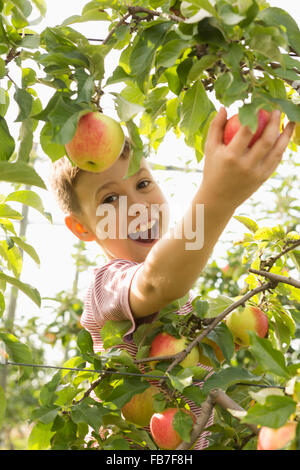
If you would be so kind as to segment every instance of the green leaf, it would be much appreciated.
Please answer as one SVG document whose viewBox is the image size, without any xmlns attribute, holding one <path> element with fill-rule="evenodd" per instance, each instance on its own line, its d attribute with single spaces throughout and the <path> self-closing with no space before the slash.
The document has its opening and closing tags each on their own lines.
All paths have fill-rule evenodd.
<svg viewBox="0 0 300 470">
<path fill-rule="evenodd" d="M 13 153 L 15 149 L 15 142 L 9 131 L 9 129 L 5 120 L 4 117 L 0 116 L 0 164 L 4 161 L 9 159 Z M 0 179 L 2 179 L 2 175 L 0 172 Z"/>
<path fill-rule="evenodd" d="M 73 137 L 76 131 L 79 118 L 83 115 L 92 110 L 91 105 L 84 104 L 83 107 L 62 96 L 59 97 L 55 104 L 53 109 L 49 112 L 48 117 L 50 123 L 51 123 L 53 132 L 54 132 L 52 140 L 55 144 L 56 143 L 63 145 L 67 144 Z"/>
<path fill-rule="evenodd" d="M 142 380 L 138 377 L 125 377 L 114 383 L 114 388 L 108 396 L 107 401 L 114 403 L 118 408 L 122 408 L 127 402 L 129 402 L 134 395 L 139 394 L 145 391 L 149 387 L 149 383 L 144 380 Z"/>
<path fill-rule="evenodd" d="M 0 385 L 0 429 L 1 429 L 5 415 L 6 405 L 6 400 L 5 393 L 2 387 Z"/>
<path fill-rule="evenodd" d="M 205 318 L 205 316 L 209 309 L 209 303 L 206 301 L 198 300 L 200 299 L 196 298 L 192 300 L 192 305 L 195 311 L 194 313 L 200 318 Z"/>
<path fill-rule="evenodd" d="M 203 9 L 210 13 L 212 15 L 218 16 L 216 11 L 209 1 L 210 0 L 190 0 L 187 2 L 183 2 L 180 9 L 183 16 L 191 17 L 198 13 L 199 10 Z"/>
<path fill-rule="evenodd" d="M 259 13 L 258 18 L 264 21 L 266 24 L 275 26 L 282 25 L 286 28 L 286 32 L 290 44 L 297 52 L 300 56 L 300 33 L 299 28 L 294 18 L 293 18 L 284 10 L 280 8 L 274 7 L 264 9 Z"/>
<path fill-rule="evenodd" d="M 9 354 L 9 358 L 14 362 L 21 363 L 28 363 L 28 364 L 32 363 L 32 355 L 31 351 L 27 345 L 19 341 L 20 340 L 10 333 L 4 331 L 0 331 L 0 339 L 5 343 L 7 353 Z M 24 377 L 29 377 L 31 373 L 32 369 L 31 367 L 24 367 Z"/>
<path fill-rule="evenodd" d="M 219 22 L 217 22 L 215 18 L 205 18 L 198 23 L 198 33 L 196 38 L 198 39 L 200 43 L 206 43 L 222 47 L 227 50 L 228 45 L 226 41 L 222 30 L 221 30 Z"/>
<path fill-rule="evenodd" d="M 10 237 L 7 237 L 5 241 L 0 241 L 0 248 L 1 254 L 7 261 L 7 269 L 12 270 L 14 275 L 15 275 L 18 279 L 21 273 L 23 263 L 20 251 L 14 244 Z M 11 239 L 12 245 L 11 247 L 9 242 Z"/>
<path fill-rule="evenodd" d="M 18 154 L 17 161 L 21 161 L 28 162 L 29 160 L 33 144 L 33 138 L 34 122 L 32 118 L 27 118 L 23 120 L 20 130 L 20 140 L 21 140 Z"/>
<path fill-rule="evenodd" d="M 28 450 L 48 450 L 51 446 L 51 439 L 55 432 L 51 431 L 53 424 L 52 422 L 46 424 L 41 422 L 37 422 L 34 426 L 31 431 L 30 435 L 28 439 Z"/>
<path fill-rule="evenodd" d="M 121 94 L 115 93 L 110 93 L 114 95 L 115 95 L 115 100 L 116 108 L 118 115 L 120 119 L 121 120 L 125 122 L 129 121 L 137 114 L 143 111 L 144 111 L 144 107 L 141 106 L 135 103 L 130 102 L 120 95 Z"/>
<path fill-rule="evenodd" d="M 278 428 L 284 425 L 292 414 L 296 411 L 296 404 L 291 397 L 275 395 L 269 395 L 266 399 L 263 405 L 257 403 L 252 407 L 248 411 L 247 415 L 244 416 L 241 421 L 243 423 L 250 423 L 273 428 Z"/>
<path fill-rule="evenodd" d="M 144 152 L 143 143 L 139 134 L 138 128 L 132 120 L 128 120 L 126 124 L 132 144 L 132 152 L 130 156 L 130 160 L 128 170 L 126 176 L 123 178 L 126 179 L 135 174 L 139 170 L 142 158 L 144 157 Z"/>
<path fill-rule="evenodd" d="M 24 251 L 33 259 L 38 266 L 40 265 L 40 259 L 36 251 L 31 245 L 27 243 L 19 237 L 11 237 L 12 240 Z"/>
<path fill-rule="evenodd" d="M 123 343 L 123 337 L 128 330 L 131 326 L 131 321 L 127 320 L 122 321 L 107 321 L 101 329 L 101 336 L 103 341 L 103 345 L 105 349 L 111 348 L 113 346 Z"/>
<path fill-rule="evenodd" d="M 57 143 L 53 142 L 52 139 L 52 127 L 50 123 L 46 122 L 41 131 L 40 136 L 40 143 L 43 150 L 51 159 L 52 161 L 53 162 L 61 158 L 66 155 L 66 151 L 64 145 Z"/>
<path fill-rule="evenodd" d="M 13 285 L 19 289 L 25 294 L 39 307 L 41 306 L 41 298 L 39 293 L 37 289 L 28 284 L 23 282 L 16 278 L 7 275 L 2 272 L 0 272 L 0 280 L 2 280 L 8 282 Z"/>
<path fill-rule="evenodd" d="M 45 16 L 47 9 L 47 7 L 46 0 L 32 0 L 33 2 L 40 12 L 42 16 Z"/>
<path fill-rule="evenodd" d="M 5 308 L 5 301 L 3 293 L 0 290 L 0 318 L 1 318 L 4 312 Z"/>
<path fill-rule="evenodd" d="M 181 371 L 176 374 L 168 373 L 167 376 L 168 376 L 173 387 L 181 392 L 185 389 L 183 388 L 190 386 L 192 383 L 193 378 L 193 374 L 189 367 L 188 368 Z"/>
<path fill-rule="evenodd" d="M 270 102 L 274 103 L 279 106 L 281 110 L 285 113 L 290 121 L 296 122 L 300 122 L 300 107 L 291 101 L 275 98 L 268 96 L 264 93 L 260 91 L 260 95 L 265 97 L 268 102 Z"/>
<path fill-rule="evenodd" d="M 185 40 L 179 39 L 175 39 L 170 41 L 163 45 L 161 50 L 157 53 L 156 58 L 156 67 L 170 67 L 175 64 L 176 60 L 181 54 L 184 50 L 190 47 L 190 42 Z"/>
<path fill-rule="evenodd" d="M 42 406 L 39 408 L 34 410 L 31 415 L 31 420 L 38 421 L 39 421 L 45 424 L 48 424 L 54 421 L 54 420 L 58 414 L 59 410 L 59 407 L 51 405 L 49 406 Z"/>
<path fill-rule="evenodd" d="M 235 13 L 232 6 L 227 4 L 224 4 L 220 7 L 218 12 L 223 21 L 226 25 L 233 26 L 238 24 L 246 18 L 246 16 Z"/>
<path fill-rule="evenodd" d="M 99 6 L 89 10 L 87 12 L 81 15 L 74 15 L 70 17 L 63 21 L 62 25 L 68 25 L 87 22 L 90 21 L 109 21 L 110 17 L 107 12 L 101 10 Z"/>
<path fill-rule="evenodd" d="M 181 410 L 177 410 L 179 411 L 174 415 L 172 423 L 175 430 L 185 442 L 189 442 L 190 440 L 190 434 L 193 427 L 193 420 L 192 416 L 185 412 Z"/>
<path fill-rule="evenodd" d="M 83 329 L 81 329 L 78 335 L 77 340 L 77 344 L 81 352 L 81 353 L 86 354 L 84 353 L 89 353 L 93 354 L 94 353 L 93 346 L 93 342 L 92 338 L 90 334 L 87 330 Z"/>
<path fill-rule="evenodd" d="M 197 80 L 189 90 L 185 93 L 182 104 L 181 113 L 181 118 L 180 127 L 185 134 L 188 139 L 197 132 L 199 128 L 205 121 L 210 113 L 214 108 L 213 104 L 209 99 L 207 95 L 204 87 L 201 80 Z"/>
<path fill-rule="evenodd" d="M 57 396 L 55 392 L 61 381 L 61 371 L 58 371 L 52 378 L 49 382 L 45 384 L 41 387 L 40 392 L 39 399 L 42 406 L 48 406 L 46 407 L 52 406 Z"/>
<path fill-rule="evenodd" d="M 300 273 L 300 250 L 294 250 L 291 252 L 289 252 L 289 256 L 292 260 L 295 265 L 295 266 L 298 270 Z"/>
<path fill-rule="evenodd" d="M 2 88 L 0 88 L 0 116 L 4 117 L 8 109 L 10 101 L 10 98 L 8 92 Z"/>
<path fill-rule="evenodd" d="M 18 87 L 14 95 L 14 98 L 17 103 L 19 107 L 19 113 L 15 121 L 18 122 L 25 120 L 29 115 L 31 112 L 33 103 L 33 99 L 31 94 L 24 89 Z"/>
<path fill-rule="evenodd" d="M 18 183 L 30 185 L 37 186 L 41 188 L 46 189 L 46 187 L 43 181 L 40 177 L 36 172 L 33 167 L 30 166 L 23 162 L 18 162 L 14 163 L 8 162 L 0 162 L 0 181 L 5 181 L 13 183 Z"/>
<path fill-rule="evenodd" d="M 188 74 L 188 78 L 187 79 L 188 83 L 192 82 L 200 78 L 203 71 L 213 66 L 218 59 L 218 56 L 214 54 L 207 54 L 199 59 L 198 61 L 194 63 L 190 70 Z"/>
<path fill-rule="evenodd" d="M 235 216 L 233 217 L 244 225 L 251 231 L 254 233 L 255 233 L 259 228 L 256 222 L 249 218 L 244 216 Z"/>
<path fill-rule="evenodd" d="M 136 37 L 136 41 L 134 41 L 129 61 L 131 72 L 136 78 L 138 85 L 142 92 L 145 92 L 145 83 L 151 70 L 157 49 L 162 43 L 165 35 L 174 23 L 170 22 L 156 22 L 156 24 L 144 29 L 142 33 Z"/>
<path fill-rule="evenodd" d="M 203 392 L 199 387 L 200 386 L 192 385 L 183 389 L 182 395 L 186 398 L 192 401 L 198 406 L 200 407 L 201 406 L 203 401 L 205 400 L 206 396 Z"/>
<path fill-rule="evenodd" d="M 261 377 L 253 374 L 246 369 L 241 368 L 237 367 L 230 367 L 216 372 L 210 377 L 204 383 L 202 391 L 206 396 L 214 388 L 220 388 L 226 391 L 230 387 L 240 382 L 247 383 L 256 383 L 260 381 Z"/>
<path fill-rule="evenodd" d="M 261 338 L 256 335 L 256 333 L 250 331 L 248 332 L 250 339 L 250 350 L 259 364 L 262 368 L 270 373 L 277 375 L 284 378 L 289 378 L 290 374 L 286 365 L 284 355 L 279 351 L 273 348 L 271 342 L 267 339 Z"/>
<path fill-rule="evenodd" d="M 17 220 L 21 220 L 23 219 L 23 215 L 11 208 L 9 205 L 5 204 L 0 204 L 0 217 L 3 218 L 7 218 Z"/>
<path fill-rule="evenodd" d="M 217 344 L 220 348 L 227 362 L 229 363 L 234 353 L 234 345 L 233 336 L 231 332 L 225 323 L 220 323 L 206 336 Z"/>
<path fill-rule="evenodd" d="M 9 194 L 5 199 L 5 201 L 13 201 L 21 203 L 26 205 L 35 209 L 40 213 L 48 218 L 49 217 L 45 215 L 45 210 L 40 196 L 35 192 L 30 190 L 19 190 Z"/>
<path fill-rule="evenodd" d="M 81 423 L 86 423 L 94 429 L 98 434 L 99 429 L 102 424 L 102 416 L 109 413 L 109 410 L 105 409 L 101 404 L 91 404 L 85 400 L 85 401 L 71 407 L 71 416 L 73 421 L 78 424 Z"/>
<path fill-rule="evenodd" d="M 219 295 L 217 298 L 213 298 L 209 299 L 209 309 L 207 313 L 205 314 L 205 318 L 213 318 L 217 316 L 222 313 L 225 309 L 234 303 L 234 300 L 233 300 L 227 296 L 223 295 Z"/>
</svg>

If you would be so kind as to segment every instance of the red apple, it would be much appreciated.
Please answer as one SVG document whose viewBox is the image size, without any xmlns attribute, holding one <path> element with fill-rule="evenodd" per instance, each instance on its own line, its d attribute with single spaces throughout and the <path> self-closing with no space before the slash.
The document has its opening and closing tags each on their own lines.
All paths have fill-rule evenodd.
<svg viewBox="0 0 300 470">
<path fill-rule="evenodd" d="M 263 427 L 260 429 L 258 437 L 257 450 L 278 450 L 286 446 L 289 442 L 293 440 L 295 436 L 297 423 L 295 422 L 290 422 L 277 429 L 267 427 Z"/>
<path fill-rule="evenodd" d="M 182 440 L 180 436 L 177 432 L 173 427 L 173 419 L 175 415 L 179 410 L 178 408 L 168 408 L 160 413 L 154 413 L 151 419 L 150 424 L 150 428 L 151 434 L 155 442 L 160 449 L 167 450 L 173 450 L 177 448 L 181 444 Z M 180 409 L 185 413 L 189 414 L 192 418 L 194 423 L 196 422 L 196 418 L 195 414 L 190 411 L 185 409 Z"/>
<path fill-rule="evenodd" d="M 101 172 L 109 168 L 117 159 L 120 155 L 124 145 L 125 137 L 121 125 L 116 121 L 110 117 L 98 112 L 90 112 L 80 117 L 76 132 L 71 141 L 65 145 L 66 150 L 69 157 L 80 169 L 92 172 Z"/>
<path fill-rule="evenodd" d="M 156 387 L 151 385 L 144 392 L 134 395 L 131 400 L 122 407 L 122 412 L 123 416 L 127 421 L 142 427 L 149 426 L 151 418 L 154 412 L 153 405 L 153 396 L 159 393 L 161 391 Z"/>
<path fill-rule="evenodd" d="M 225 126 L 224 133 L 224 145 L 228 145 L 241 126 L 238 114 L 237 114 L 229 118 Z M 260 137 L 269 121 L 270 117 L 270 113 L 264 109 L 260 109 L 258 115 L 258 126 L 256 131 L 248 146 L 250 149 L 254 144 Z"/>
<path fill-rule="evenodd" d="M 162 332 L 157 335 L 152 342 L 149 354 L 149 357 L 156 357 L 168 355 L 174 355 L 182 351 L 187 347 L 188 343 L 186 337 L 176 338 L 165 332 Z M 192 350 L 180 364 L 183 367 L 188 368 L 186 367 L 196 366 L 199 361 L 199 351 L 196 345 Z M 156 363 L 155 360 L 150 366 L 154 367 Z"/>
<path fill-rule="evenodd" d="M 249 346 L 250 342 L 249 336 L 247 331 L 251 331 L 256 332 L 259 337 L 265 337 L 268 331 L 269 325 L 268 318 L 266 314 L 261 310 L 257 307 L 248 305 L 244 308 L 240 307 L 229 314 L 225 321 L 227 326 L 230 330 L 233 335 L 234 341 L 242 346 Z"/>
</svg>

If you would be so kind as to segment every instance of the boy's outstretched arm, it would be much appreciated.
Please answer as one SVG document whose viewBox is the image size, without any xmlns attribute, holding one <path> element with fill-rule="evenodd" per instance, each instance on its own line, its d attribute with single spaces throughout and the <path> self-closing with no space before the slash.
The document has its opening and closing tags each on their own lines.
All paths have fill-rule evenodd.
<svg viewBox="0 0 300 470">
<path fill-rule="evenodd" d="M 211 124 L 207 138 L 202 182 L 185 215 L 175 226 L 156 243 L 148 254 L 142 267 L 137 272 L 132 281 L 130 292 L 130 304 L 135 317 L 143 317 L 158 311 L 172 301 L 185 295 L 193 286 L 207 262 L 220 236 L 234 213 L 235 209 L 251 196 L 272 174 L 280 162 L 292 135 L 295 123 L 289 123 L 280 135 L 280 111 L 273 111 L 270 120 L 261 137 L 250 149 L 248 145 L 253 135 L 248 127 L 242 126 L 227 147 L 223 142 L 223 133 L 227 118 L 226 108 L 221 108 Z M 203 246 L 196 250 L 186 249 L 186 245 L 194 241 L 185 237 L 185 227 L 190 227 L 196 231 L 196 210 L 197 204 L 204 204 L 204 211 Z M 182 237 L 177 239 L 174 233 L 177 229 L 181 229 Z"/>
</svg>

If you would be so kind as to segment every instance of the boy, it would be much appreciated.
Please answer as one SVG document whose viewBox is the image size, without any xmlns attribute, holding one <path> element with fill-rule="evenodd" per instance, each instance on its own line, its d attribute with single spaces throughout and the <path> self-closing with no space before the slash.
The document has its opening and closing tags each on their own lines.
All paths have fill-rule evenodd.
<svg viewBox="0 0 300 470">
<path fill-rule="evenodd" d="M 164 212 L 164 221 L 161 213 L 152 211 L 152 206 L 166 206 L 166 200 L 161 190 L 153 178 L 145 158 L 141 159 L 140 171 L 124 180 L 128 168 L 130 147 L 127 141 L 122 154 L 113 165 L 102 173 L 92 173 L 73 168 L 67 158 L 59 159 L 53 166 L 51 185 L 65 214 L 65 224 L 80 240 L 98 242 L 109 261 L 105 266 L 94 270 L 94 279 L 86 295 L 81 323 L 91 334 L 96 352 L 103 350 L 100 331 L 107 320 L 131 320 L 132 326 L 124 338 L 124 348 L 134 356 L 137 349 L 132 341 L 132 334 L 139 324 L 152 321 L 160 310 L 171 302 L 187 294 L 205 267 L 215 245 L 237 207 L 247 199 L 270 177 L 277 167 L 293 133 L 294 123 L 289 123 L 280 135 L 280 111 L 273 111 L 270 120 L 261 137 L 252 147 L 248 147 L 253 135 L 248 127 L 241 127 L 228 146 L 223 145 L 223 133 L 227 118 L 227 111 L 222 107 L 211 123 L 206 142 L 203 178 L 198 190 L 183 218 L 167 233 L 168 211 Z M 125 196 L 128 209 L 137 203 L 150 225 L 137 225 L 135 230 L 129 229 L 125 237 L 103 237 L 104 206 L 114 208 L 116 233 L 120 235 L 121 215 L 130 227 L 133 216 L 117 210 L 121 203 L 121 196 Z M 204 205 L 204 215 L 201 229 L 203 233 L 203 244 L 197 249 L 186 249 L 191 240 L 184 227 L 189 226 L 195 232 L 198 205 Z M 207 447 L 206 432 L 201 435 L 194 448 L 198 450 Z M 145 234 L 151 226 L 151 236 L 143 240 L 137 238 L 141 229 Z M 183 314 L 191 311 L 191 299 L 178 313 Z M 187 400 L 192 410 L 198 415 L 200 409 Z"/>
</svg>

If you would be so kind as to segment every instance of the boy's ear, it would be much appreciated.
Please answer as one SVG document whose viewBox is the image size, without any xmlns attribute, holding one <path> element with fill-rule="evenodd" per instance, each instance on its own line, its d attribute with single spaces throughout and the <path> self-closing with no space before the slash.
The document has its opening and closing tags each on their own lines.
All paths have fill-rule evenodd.
<svg viewBox="0 0 300 470">
<path fill-rule="evenodd" d="M 64 220 L 66 225 L 73 234 L 81 240 L 86 241 L 91 241 L 95 240 L 95 235 L 91 232 L 83 225 L 73 216 L 73 215 L 70 214 L 66 215 Z"/>
</svg>

